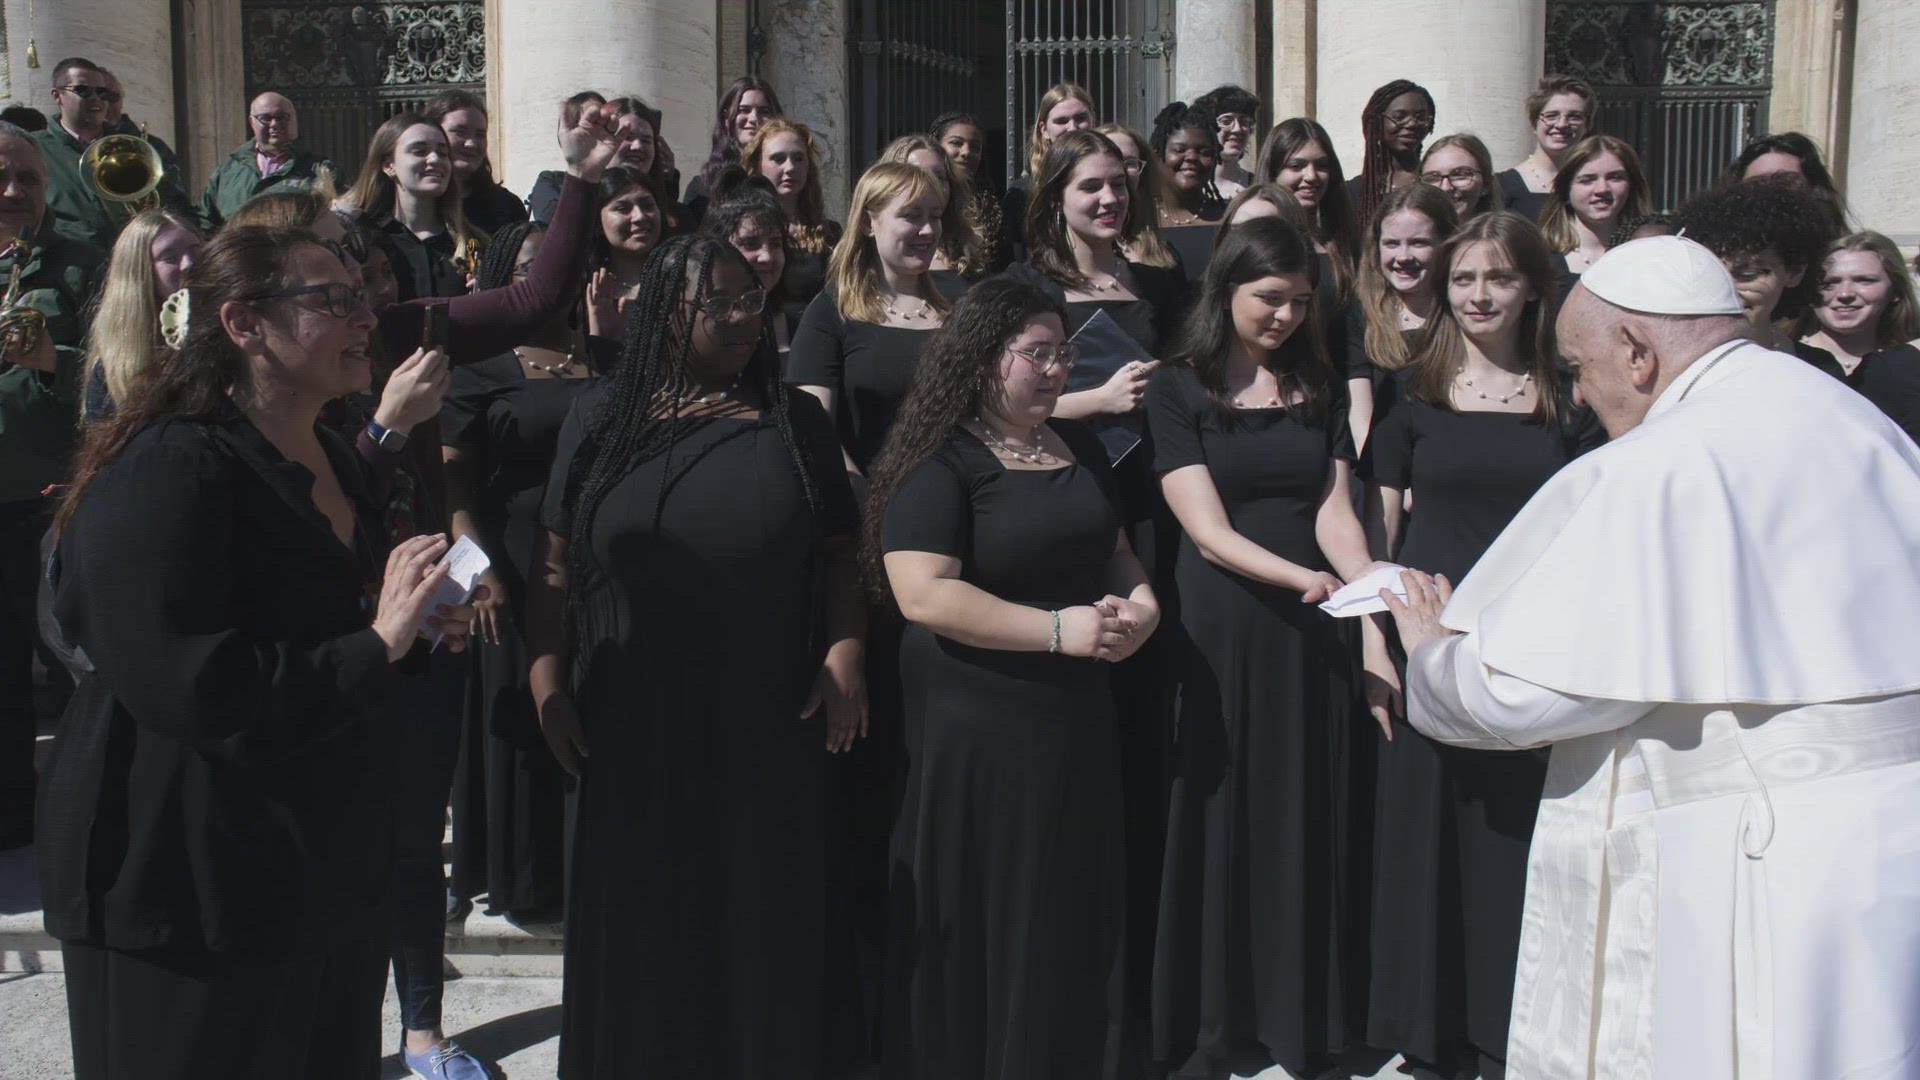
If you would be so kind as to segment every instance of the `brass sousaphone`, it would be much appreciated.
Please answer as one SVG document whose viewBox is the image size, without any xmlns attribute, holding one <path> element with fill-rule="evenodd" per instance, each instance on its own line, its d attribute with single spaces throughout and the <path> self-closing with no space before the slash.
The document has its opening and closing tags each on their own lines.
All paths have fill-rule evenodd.
<svg viewBox="0 0 1920 1080">
<path fill-rule="evenodd" d="M 127 218 L 159 204 L 158 188 L 164 176 L 165 168 L 159 153 L 144 137 L 122 133 L 101 137 L 89 145 L 80 162 L 80 172 L 85 183 L 102 199 L 121 207 Z"/>
</svg>

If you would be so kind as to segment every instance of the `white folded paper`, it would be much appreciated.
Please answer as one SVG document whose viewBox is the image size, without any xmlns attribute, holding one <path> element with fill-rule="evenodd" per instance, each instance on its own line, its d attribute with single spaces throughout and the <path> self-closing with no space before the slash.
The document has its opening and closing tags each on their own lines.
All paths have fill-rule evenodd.
<svg viewBox="0 0 1920 1080">
<path fill-rule="evenodd" d="M 456 606 L 466 603 L 478 583 L 479 576 L 490 567 L 490 557 L 469 537 L 461 537 L 443 556 L 439 563 L 449 566 L 449 574 L 437 588 L 422 614 L 422 619 L 417 632 L 432 642 L 435 648 L 440 644 L 443 634 L 430 628 L 426 621 L 441 605 Z"/>
<path fill-rule="evenodd" d="M 1345 585 L 1320 605 L 1322 610 L 1335 617 L 1344 618 L 1362 616 L 1387 611 L 1385 602 L 1378 594 L 1384 588 L 1401 600 L 1406 599 L 1406 590 L 1401 575 L 1405 568 L 1397 565 L 1384 565 Z"/>
</svg>

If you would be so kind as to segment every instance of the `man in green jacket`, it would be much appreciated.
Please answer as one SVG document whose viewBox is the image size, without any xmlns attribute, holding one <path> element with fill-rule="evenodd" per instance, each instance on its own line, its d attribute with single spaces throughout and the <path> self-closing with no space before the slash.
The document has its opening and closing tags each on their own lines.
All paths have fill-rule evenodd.
<svg viewBox="0 0 1920 1080">
<path fill-rule="evenodd" d="M 292 102 L 278 93 L 266 92 L 259 95 L 249 107 L 249 123 L 254 138 L 233 151 L 211 175 L 200 204 L 200 215 L 209 230 L 217 228 L 248 200 L 274 190 L 296 190 L 323 183 L 332 186 L 336 194 L 340 193 L 344 179 L 334 164 L 297 145 L 298 117 Z"/>
<path fill-rule="evenodd" d="M 110 77 L 87 59 L 75 57 L 62 60 L 53 68 L 52 93 L 57 110 L 46 130 L 31 135 L 43 158 L 47 174 L 46 201 L 53 229 L 67 237 L 109 249 L 130 215 L 122 205 L 103 199 L 84 179 L 79 165 L 87 147 L 108 132 L 108 118 L 111 106 L 118 104 L 119 92 L 112 89 Z M 158 193 L 163 203 L 192 214 L 193 206 L 180 185 L 180 176 L 171 172 L 162 179 Z"/>
<path fill-rule="evenodd" d="M 21 290 L 14 303 L 40 311 L 46 327 L 38 333 L 0 342 L 0 851 L 31 840 L 36 722 L 33 703 L 32 656 L 38 642 L 36 598 L 39 543 L 50 519 L 54 501 L 44 493 L 49 486 L 66 482 L 75 441 L 83 342 L 82 311 L 97 287 L 105 252 L 42 226 L 51 217 L 46 204 L 47 169 L 34 139 L 13 124 L 0 124 L 0 282 L 9 281 L 17 265 Z"/>
</svg>

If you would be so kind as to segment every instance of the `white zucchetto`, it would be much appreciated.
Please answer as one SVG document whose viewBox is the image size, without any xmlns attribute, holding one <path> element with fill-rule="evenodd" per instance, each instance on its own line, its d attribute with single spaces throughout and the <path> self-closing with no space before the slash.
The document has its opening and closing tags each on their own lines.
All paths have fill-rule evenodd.
<svg viewBox="0 0 1920 1080">
<path fill-rule="evenodd" d="M 1579 285 L 1611 305 L 1641 313 L 1663 315 L 1743 315 L 1743 310 L 1732 279 L 1719 258 L 1699 243 L 1679 236 L 1655 236 L 1627 242 L 1603 254 L 1579 279 Z"/>
</svg>

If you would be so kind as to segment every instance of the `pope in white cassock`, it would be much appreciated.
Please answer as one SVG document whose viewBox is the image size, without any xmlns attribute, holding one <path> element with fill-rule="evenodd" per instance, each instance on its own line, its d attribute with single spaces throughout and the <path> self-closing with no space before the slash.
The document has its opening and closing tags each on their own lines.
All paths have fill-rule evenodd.
<svg viewBox="0 0 1920 1080">
<path fill-rule="evenodd" d="M 1509 1048 L 1510 1079 L 1837 1080 L 1920 1077 L 1920 450 L 1872 404 L 1800 360 L 1749 342 L 1732 281 L 1712 253 L 1684 238 L 1658 237 L 1622 245 L 1592 265 L 1559 317 L 1559 341 L 1583 401 L 1594 409 L 1614 441 L 1568 465 L 1538 492 L 1458 588 L 1409 571 L 1407 602 L 1389 602 L 1408 653 L 1407 708 L 1412 725 L 1437 740 L 1483 749 L 1553 748 L 1531 853 Z"/>
</svg>

